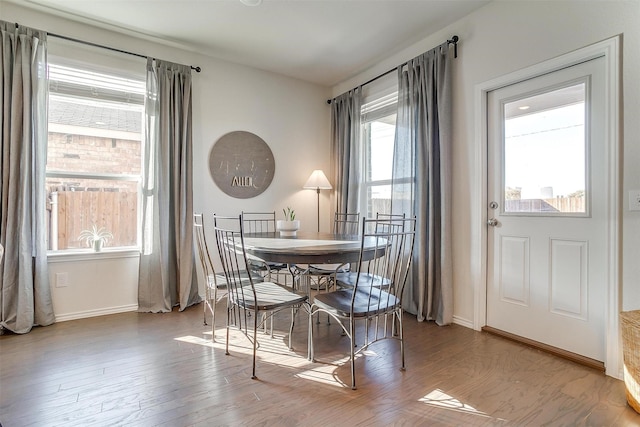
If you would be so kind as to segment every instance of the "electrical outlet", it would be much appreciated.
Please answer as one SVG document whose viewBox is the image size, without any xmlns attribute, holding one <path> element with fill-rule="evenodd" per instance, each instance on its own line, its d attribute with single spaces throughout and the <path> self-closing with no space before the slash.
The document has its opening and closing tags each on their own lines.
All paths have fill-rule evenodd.
<svg viewBox="0 0 640 427">
<path fill-rule="evenodd" d="M 55 275 L 56 279 L 55 284 L 57 288 L 66 287 L 68 287 L 68 273 L 64 272 L 62 273 L 56 273 Z"/>
<path fill-rule="evenodd" d="M 629 210 L 632 211 L 640 211 L 640 190 L 630 190 L 629 193 Z"/>
</svg>

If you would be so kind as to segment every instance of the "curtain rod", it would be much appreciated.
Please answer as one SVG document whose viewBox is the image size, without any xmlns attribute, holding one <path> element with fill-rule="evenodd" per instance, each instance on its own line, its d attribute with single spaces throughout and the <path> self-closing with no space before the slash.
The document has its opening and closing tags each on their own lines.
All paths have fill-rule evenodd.
<svg viewBox="0 0 640 427">
<path fill-rule="evenodd" d="M 382 73 L 358 86 L 364 86 L 371 83 L 376 80 L 387 75 L 392 72 L 397 70 L 400 67 L 402 67 L 407 64 L 407 61 L 387 71 Z M 452 38 L 447 40 L 447 44 L 454 44 L 454 58 L 457 58 L 457 44 L 460 38 L 455 34 Z M 327 100 L 327 104 L 332 104 L 332 99 Z"/>
<path fill-rule="evenodd" d="M 47 33 L 48 36 L 56 37 L 62 39 L 88 45 L 113 51 L 138 57 L 143 58 L 148 58 L 148 56 L 115 48 L 103 45 L 66 36 L 56 34 L 52 33 Z M 201 67 L 197 66 L 190 66 L 191 69 L 196 71 L 197 73 L 201 73 Z"/>
</svg>

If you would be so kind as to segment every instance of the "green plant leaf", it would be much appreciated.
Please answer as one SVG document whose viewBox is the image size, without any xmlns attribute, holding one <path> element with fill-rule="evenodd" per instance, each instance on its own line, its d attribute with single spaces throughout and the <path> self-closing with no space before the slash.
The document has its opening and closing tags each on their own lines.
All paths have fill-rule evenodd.
<svg viewBox="0 0 640 427">
<path fill-rule="evenodd" d="M 287 209 L 283 209 L 283 213 L 286 221 L 291 221 L 295 220 L 295 211 L 293 210 L 289 207 L 285 208 Z"/>
</svg>

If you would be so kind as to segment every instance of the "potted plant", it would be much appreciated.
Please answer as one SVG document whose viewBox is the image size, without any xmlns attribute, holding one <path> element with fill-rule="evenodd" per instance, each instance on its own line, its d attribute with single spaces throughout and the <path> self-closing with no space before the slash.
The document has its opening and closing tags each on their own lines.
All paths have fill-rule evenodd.
<svg viewBox="0 0 640 427">
<path fill-rule="evenodd" d="M 113 238 L 112 233 L 102 227 L 99 228 L 94 224 L 91 229 L 86 229 L 81 232 L 79 236 L 79 240 L 86 241 L 87 245 L 93 248 L 95 252 L 100 252 L 102 248 L 106 243 L 109 239 Z"/>
<path fill-rule="evenodd" d="M 297 231 L 300 227 L 300 221 L 295 219 L 295 211 L 288 207 L 285 209 L 283 209 L 285 220 L 277 220 L 277 228 L 280 232 L 280 236 L 295 236 Z"/>
</svg>

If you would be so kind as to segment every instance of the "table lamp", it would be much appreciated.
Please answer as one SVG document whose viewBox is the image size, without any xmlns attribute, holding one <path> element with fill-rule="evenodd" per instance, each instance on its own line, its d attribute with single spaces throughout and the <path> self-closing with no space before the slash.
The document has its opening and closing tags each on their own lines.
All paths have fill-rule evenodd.
<svg viewBox="0 0 640 427">
<path fill-rule="evenodd" d="M 319 198 L 321 189 L 327 189 L 329 190 L 333 188 L 322 170 L 314 170 L 307 181 L 302 188 L 307 189 L 315 189 L 317 193 L 317 228 L 318 232 L 320 231 L 319 212 Z"/>
</svg>

